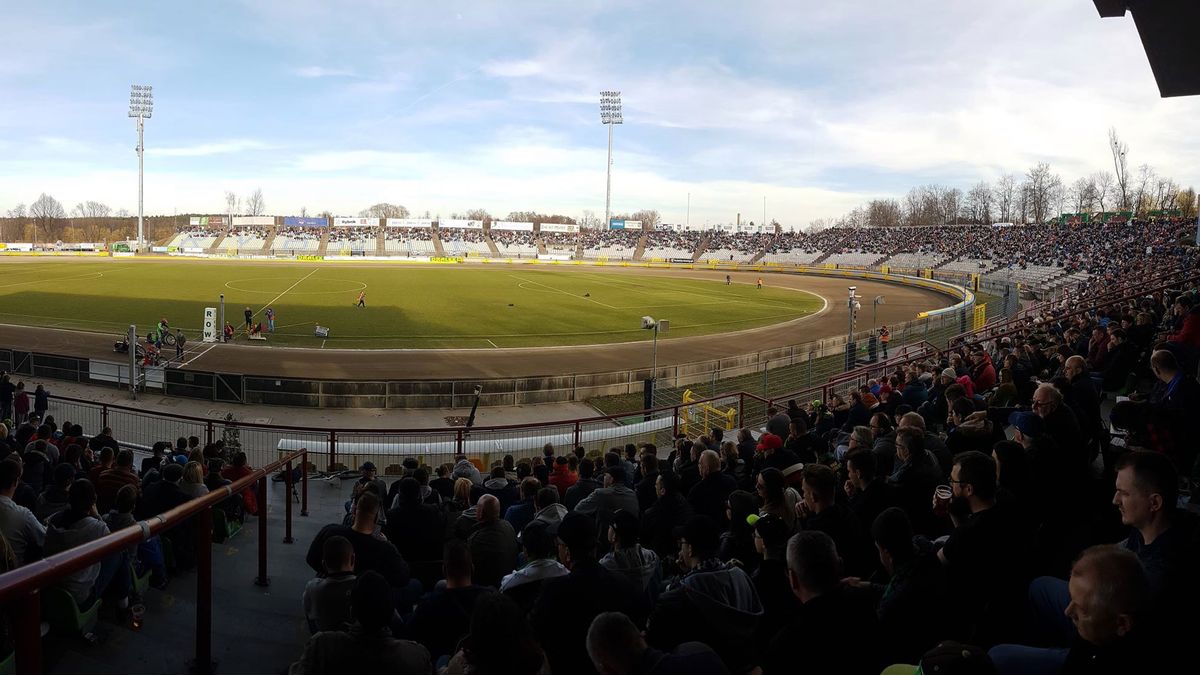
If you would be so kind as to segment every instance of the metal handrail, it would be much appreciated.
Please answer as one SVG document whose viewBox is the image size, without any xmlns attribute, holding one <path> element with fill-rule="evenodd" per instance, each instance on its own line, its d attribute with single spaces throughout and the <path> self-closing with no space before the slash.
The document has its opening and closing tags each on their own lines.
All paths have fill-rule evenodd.
<svg viewBox="0 0 1200 675">
<path fill-rule="evenodd" d="M 196 533 L 198 547 L 197 554 L 197 610 L 195 671 L 211 672 L 212 565 L 211 558 L 212 517 L 210 510 L 219 503 L 248 489 L 257 489 L 259 497 L 259 583 L 265 584 L 266 552 L 266 482 L 271 472 L 283 467 L 287 470 L 286 518 L 285 543 L 291 543 L 292 488 L 291 467 L 294 461 L 306 462 L 308 450 L 302 448 L 258 469 L 238 480 L 158 515 L 102 537 L 0 575 L 0 604 L 4 604 L 14 619 L 16 663 L 18 675 L 32 675 L 43 671 L 40 629 L 40 590 L 55 581 L 89 566 L 99 563 L 101 559 L 179 526 L 194 517 L 201 521 Z M 307 471 L 303 471 L 301 480 L 303 484 L 301 514 L 307 516 Z"/>
</svg>

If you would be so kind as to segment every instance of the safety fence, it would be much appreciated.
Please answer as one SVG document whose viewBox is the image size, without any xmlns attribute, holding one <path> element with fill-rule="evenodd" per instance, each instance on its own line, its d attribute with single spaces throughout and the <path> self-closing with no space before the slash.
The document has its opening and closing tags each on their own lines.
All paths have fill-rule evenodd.
<svg viewBox="0 0 1200 675">
<path fill-rule="evenodd" d="M 100 538 L 0 575 L 0 603 L 9 617 L 14 632 L 15 662 L 17 675 L 39 675 L 44 672 L 41 633 L 42 591 L 63 578 L 190 521 L 194 527 L 196 558 L 196 604 L 194 673 L 212 672 L 213 572 L 212 550 L 213 524 L 213 509 L 219 503 L 248 489 L 258 490 L 258 575 L 255 582 L 264 586 L 269 583 L 267 571 L 268 539 L 267 514 L 267 482 L 272 471 L 284 470 L 287 490 L 284 494 L 285 515 L 283 543 L 292 544 L 292 463 L 307 464 L 307 451 L 301 449 L 282 456 L 229 485 L 212 490 L 208 495 L 190 501 L 166 512 Z M 301 471 L 301 516 L 307 516 L 308 476 L 306 471 Z"/>
</svg>

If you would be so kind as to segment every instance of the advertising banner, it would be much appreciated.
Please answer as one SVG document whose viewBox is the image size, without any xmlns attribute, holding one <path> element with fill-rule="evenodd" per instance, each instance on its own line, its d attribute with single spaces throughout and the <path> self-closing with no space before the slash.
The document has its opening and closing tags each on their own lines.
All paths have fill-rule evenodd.
<svg viewBox="0 0 1200 675">
<path fill-rule="evenodd" d="M 524 231 L 529 232 L 533 231 L 533 222 L 505 221 L 493 221 L 491 224 L 491 230 Z"/>
<path fill-rule="evenodd" d="M 232 224 L 235 226 L 269 226 L 274 225 L 275 220 L 273 216 L 232 216 Z"/>
<path fill-rule="evenodd" d="M 609 222 L 609 229 L 614 230 L 625 229 L 625 221 L 621 219 L 613 218 Z"/>
<path fill-rule="evenodd" d="M 399 228 L 403 227 L 412 228 L 428 228 L 432 226 L 432 219 L 395 218 L 386 218 L 386 226 Z"/>
<path fill-rule="evenodd" d="M 324 227 L 328 224 L 326 219 L 322 217 L 284 217 L 283 222 L 284 226 L 295 227 Z"/>
<path fill-rule="evenodd" d="M 355 217 L 335 217 L 333 220 L 333 226 L 338 227 L 376 227 L 379 223 L 379 218 Z"/>
<path fill-rule="evenodd" d="M 579 226 L 575 224 L 542 223 L 540 226 L 540 232 L 558 232 L 577 233 L 579 230 Z"/>
<path fill-rule="evenodd" d="M 4 249 L 11 251 L 30 252 L 34 249 L 32 243 L 8 243 L 4 245 Z"/>
<path fill-rule="evenodd" d="M 216 342 L 219 329 L 217 325 L 217 309 L 212 307 L 206 307 L 204 311 L 203 324 L 203 342 L 209 343 Z"/>
<path fill-rule="evenodd" d="M 632 220 L 623 220 L 624 229 L 631 230 L 642 230 L 642 221 Z"/>
<path fill-rule="evenodd" d="M 224 226 L 226 222 L 226 216 L 191 216 L 188 223 L 193 226 L 209 227 L 210 226 Z"/>
<path fill-rule="evenodd" d="M 473 229 L 477 230 L 482 229 L 483 225 L 482 220 L 443 220 L 439 222 L 439 227 L 445 229 Z"/>
</svg>

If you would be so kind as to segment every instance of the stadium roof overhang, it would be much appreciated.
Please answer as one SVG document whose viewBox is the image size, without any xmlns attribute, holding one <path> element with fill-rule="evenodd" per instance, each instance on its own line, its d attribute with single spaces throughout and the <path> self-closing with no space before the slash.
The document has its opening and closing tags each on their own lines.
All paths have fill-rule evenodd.
<svg viewBox="0 0 1200 675">
<path fill-rule="evenodd" d="M 1200 41 L 1196 34 L 1200 26 L 1200 0 L 1093 0 L 1101 17 L 1123 17 L 1128 10 L 1132 15 L 1162 96 L 1170 97 L 1200 94 Z"/>
</svg>

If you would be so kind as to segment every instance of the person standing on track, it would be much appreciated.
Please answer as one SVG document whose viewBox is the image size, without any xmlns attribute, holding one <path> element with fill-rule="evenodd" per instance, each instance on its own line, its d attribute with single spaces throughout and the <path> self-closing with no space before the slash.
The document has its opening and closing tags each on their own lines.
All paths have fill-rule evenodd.
<svg viewBox="0 0 1200 675">
<path fill-rule="evenodd" d="M 248 334 L 253 324 L 253 313 L 250 307 L 248 305 L 244 310 L 244 314 L 246 330 Z"/>
<path fill-rule="evenodd" d="M 756 285 L 758 290 L 761 290 L 763 287 L 763 280 L 761 277 L 757 278 L 757 283 Z"/>
<path fill-rule="evenodd" d="M 268 307 L 265 312 L 266 317 L 268 326 L 268 331 L 273 333 L 275 329 L 275 313 L 272 307 Z"/>
<path fill-rule="evenodd" d="M 176 354 L 177 358 L 182 359 L 185 349 L 186 338 L 181 329 L 177 329 L 176 338 Z"/>
<path fill-rule="evenodd" d="M 726 285 L 731 285 L 731 277 L 730 275 L 726 275 Z"/>
<path fill-rule="evenodd" d="M 357 302 L 355 306 L 358 307 L 365 308 L 365 289 L 360 291 L 358 297 Z"/>
</svg>

